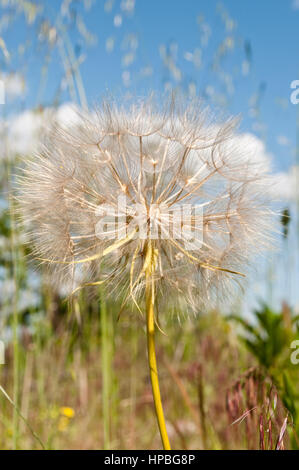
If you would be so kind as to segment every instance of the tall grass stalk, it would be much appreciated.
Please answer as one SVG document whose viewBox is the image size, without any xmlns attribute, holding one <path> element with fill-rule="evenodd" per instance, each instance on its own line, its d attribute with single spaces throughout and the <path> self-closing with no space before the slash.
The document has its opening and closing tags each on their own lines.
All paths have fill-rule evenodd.
<svg viewBox="0 0 299 470">
<path fill-rule="evenodd" d="M 32 428 L 29 422 L 28 421 L 22 414 L 14 402 L 0 384 L 0 390 L 5 397 L 10 403 L 13 407 L 14 411 L 17 415 L 17 416 L 21 418 L 27 426 L 32 435 L 39 443 L 43 450 L 45 450 L 45 447 L 43 443 L 39 437 Z"/>
<path fill-rule="evenodd" d="M 19 290 L 18 275 L 18 249 L 16 237 L 16 230 L 14 206 L 12 198 L 9 199 L 10 209 L 11 230 L 10 233 L 13 279 L 14 288 L 13 303 L 13 344 L 13 401 L 15 405 L 13 408 L 13 448 L 15 451 L 18 447 L 19 421 L 18 405 L 19 397 L 19 355 L 18 332 L 18 301 L 19 295 L 18 288 Z"/>
<path fill-rule="evenodd" d="M 111 387 L 111 355 L 112 351 L 111 342 L 111 324 L 107 312 L 107 307 L 105 297 L 105 292 L 103 286 L 100 286 L 99 291 L 100 300 L 101 332 L 101 349 L 102 371 L 102 404 L 103 426 L 103 432 L 104 436 L 103 441 L 105 451 L 111 449 L 110 431 L 111 433 L 110 424 L 110 409 Z"/>
<path fill-rule="evenodd" d="M 132 359 L 130 371 L 130 400 L 131 406 L 130 429 L 130 438 L 131 448 L 136 448 L 135 438 L 136 428 L 136 415 L 137 393 L 137 381 L 136 366 L 136 362 L 138 355 L 138 333 L 135 321 L 133 322 L 130 327 L 131 351 L 131 355 Z"/>
</svg>

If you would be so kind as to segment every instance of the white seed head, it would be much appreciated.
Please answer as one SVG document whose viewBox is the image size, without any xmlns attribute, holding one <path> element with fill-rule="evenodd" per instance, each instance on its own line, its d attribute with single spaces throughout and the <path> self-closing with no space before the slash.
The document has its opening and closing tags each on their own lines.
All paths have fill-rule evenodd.
<svg viewBox="0 0 299 470">
<path fill-rule="evenodd" d="M 158 297 L 178 306 L 182 300 L 195 309 L 232 293 L 232 286 L 238 284 L 254 256 L 266 248 L 271 237 L 271 213 L 266 192 L 268 184 L 267 165 L 257 159 L 236 130 L 236 119 L 215 124 L 207 111 L 197 101 L 187 105 L 172 97 L 169 103 L 157 106 L 151 98 L 122 106 L 105 102 L 93 113 L 82 113 L 74 126 L 68 129 L 57 129 L 48 136 L 39 155 L 27 162 L 19 183 L 19 199 L 22 217 L 27 229 L 35 257 L 44 262 L 51 268 L 52 278 L 56 283 L 71 282 L 80 285 L 105 281 L 111 284 L 107 292 L 133 299 L 136 304 L 144 292 L 147 249 L 150 243 L 153 255 L 151 269 Z"/>
</svg>

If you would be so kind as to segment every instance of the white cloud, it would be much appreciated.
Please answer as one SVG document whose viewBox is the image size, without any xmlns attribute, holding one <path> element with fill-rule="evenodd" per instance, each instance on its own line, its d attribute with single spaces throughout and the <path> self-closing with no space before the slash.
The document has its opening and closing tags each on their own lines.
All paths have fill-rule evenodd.
<svg viewBox="0 0 299 470">
<path fill-rule="evenodd" d="M 70 103 L 64 103 L 56 109 L 52 108 L 39 109 L 35 110 L 27 110 L 4 121 L 0 122 L 0 134 L 7 147 L 9 154 L 22 154 L 24 155 L 32 153 L 38 149 L 38 143 L 40 140 L 41 133 L 47 131 L 53 123 L 57 123 L 63 127 L 70 127 L 78 125 L 80 118 L 78 114 L 78 108 L 74 105 Z M 238 149 L 244 149 L 247 158 L 255 163 L 257 169 L 270 170 L 272 157 L 267 151 L 264 143 L 255 135 L 251 133 L 244 133 L 235 136 L 234 142 Z M 123 75 L 124 82 L 130 78 L 126 70 Z"/>
<path fill-rule="evenodd" d="M 76 107 L 69 103 L 65 103 L 56 109 L 52 108 L 39 109 L 35 110 L 27 110 L 17 115 L 11 117 L 4 121 L 0 122 L 0 133 L 1 139 L 4 144 L 0 152 L 0 156 L 7 158 L 13 158 L 16 154 L 26 155 L 30 155 L 38 150 L 40 138 L 42 133 L 47 131 L 55 122 L 64 127 L 76 125 L 80 119 L 76 111 Z"/>
<path fill-rule="evenodd" d="M 52 123 L 57 123 L 63 127 L 71 127 L 78 124 L 80 118 L 78 115 L 76 106 L 70 103 L 65 103 L 56 109 L 52 108 L 47 108 L 43 110 L 27 110 L 4 121 L 0 122 L 0 136 L 3 143 L 5 144 L 1 147 L 0 156 L 13 158 L 17 154 L 26 155 L 30 155 L 37 151 L 42 133 L 47 131 L 50 127 Z M 235 136 L 235 144 L 242 154 L 242 149 L 244 149 L 244 153 L 249 162 L 253 162 L 255 171 L 271 171 L 272 156 L 267 150 L 264 142 L 255 135 L 251 133 L 244 133 Z M 289 201 L 293 201 L 299 198 L 299 191 L 297 183 L 299 180 L 299 166 L 294 166 L 287 172 L 281 172 L 273 175 L 271 191 L 276 198 Z"/>
<path fill-rule="evenodd" d="M 299 188 L 298 184 L 299 180 L 299 166 L 295 165 L 296 166 L 291 167 L 288 172 L 281 172 L 274 175 L 273 180 L 273 194 L 279 199 L 291 202 L 294 201 L 298 201 L 299 197 Z"/>
<path fill-rule="evenodd" d="M 244 150 L 244 155 L 248 161 L 250 163 L 254 164 L 256 171 L 262 170 L 264 172 L 271 171 L 272 154 L 267 151 L 265 143 L 258 137 L 252 133 L 242 133 L 235 137 L 236 144 L 240 151 Z"/>
<path fill-rule="evenodd" d="M 70 103 L 66 103 L 62 105 L 56 110 L 55 117 L 56 121 L 57 119 L 57 123 L 63 127 L 68 127 L 78 125 L 80 118 L 78 112 L 78 108 L 72 104 Z"/>
<path fill-rule="evenodd" d="M 41 128 L 43 123 L 43 115 L 41 112 L 25 111 L 12 120 L 9 125 L 8 132 L 8 138 L 11 150 L 15 153 L 21 153 L 25 154 L 29 153 L 34 150 L 34 148 L 37 143 L 37 139 Z"/>
</svg>

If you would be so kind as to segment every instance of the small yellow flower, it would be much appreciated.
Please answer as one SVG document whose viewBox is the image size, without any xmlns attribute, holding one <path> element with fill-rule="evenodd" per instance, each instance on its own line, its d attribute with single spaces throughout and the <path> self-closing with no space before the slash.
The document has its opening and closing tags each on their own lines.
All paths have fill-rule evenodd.
<svg viewBox="0 0 299 470">
<path fill-rule="evenodd" d="M 60 414 L 63 415 L 63 416 L 71 419 L 72 418 L 75 416 L 75 412 L 73 408 L 69 407 L 61 407 L 60 410 Z"/>
</svg>

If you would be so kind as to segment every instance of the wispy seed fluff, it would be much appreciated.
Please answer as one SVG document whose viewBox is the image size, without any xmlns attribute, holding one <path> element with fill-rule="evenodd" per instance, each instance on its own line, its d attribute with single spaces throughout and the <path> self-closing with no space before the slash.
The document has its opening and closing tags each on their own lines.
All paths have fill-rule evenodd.
<svg viewBox="0 0 299 470">
<path fill-rule="evenodd" d="M 236 131 L 236 120 L 215 123 L 210 116 L 210 112 L 197 102 L 187 104 L 172 98 L 167 104 L 158 105 L 151 99 L 141 100 L 120 106 L 113 102 L 103 102 L 96 112 L 82 113 L 73 125 L 63 129 L 56 129 L 43 143 L 40 153 L 28 161 L 19 180 L 19 199 L 22 217 L 27 229 L 34 256 L 49 266 L 53 281 L 60 286 L 67 285 L 74 289 L 87 285 L 107 282 L 106 292 L 134 302 L 138 309 L 145 290 L 146 255 L 150 243 L 153 258 L 151 272 L 154 281 L 156 298 L 182 309 L 187 304 L 197 310 L 227 296 L 231 299 L 233 287 L 239 285 L 253 257 L 265 249 L 271 236 L 271 213 L 266 195 L 268 180 L 266 163 L 259 160 Z"/>
</svg>

